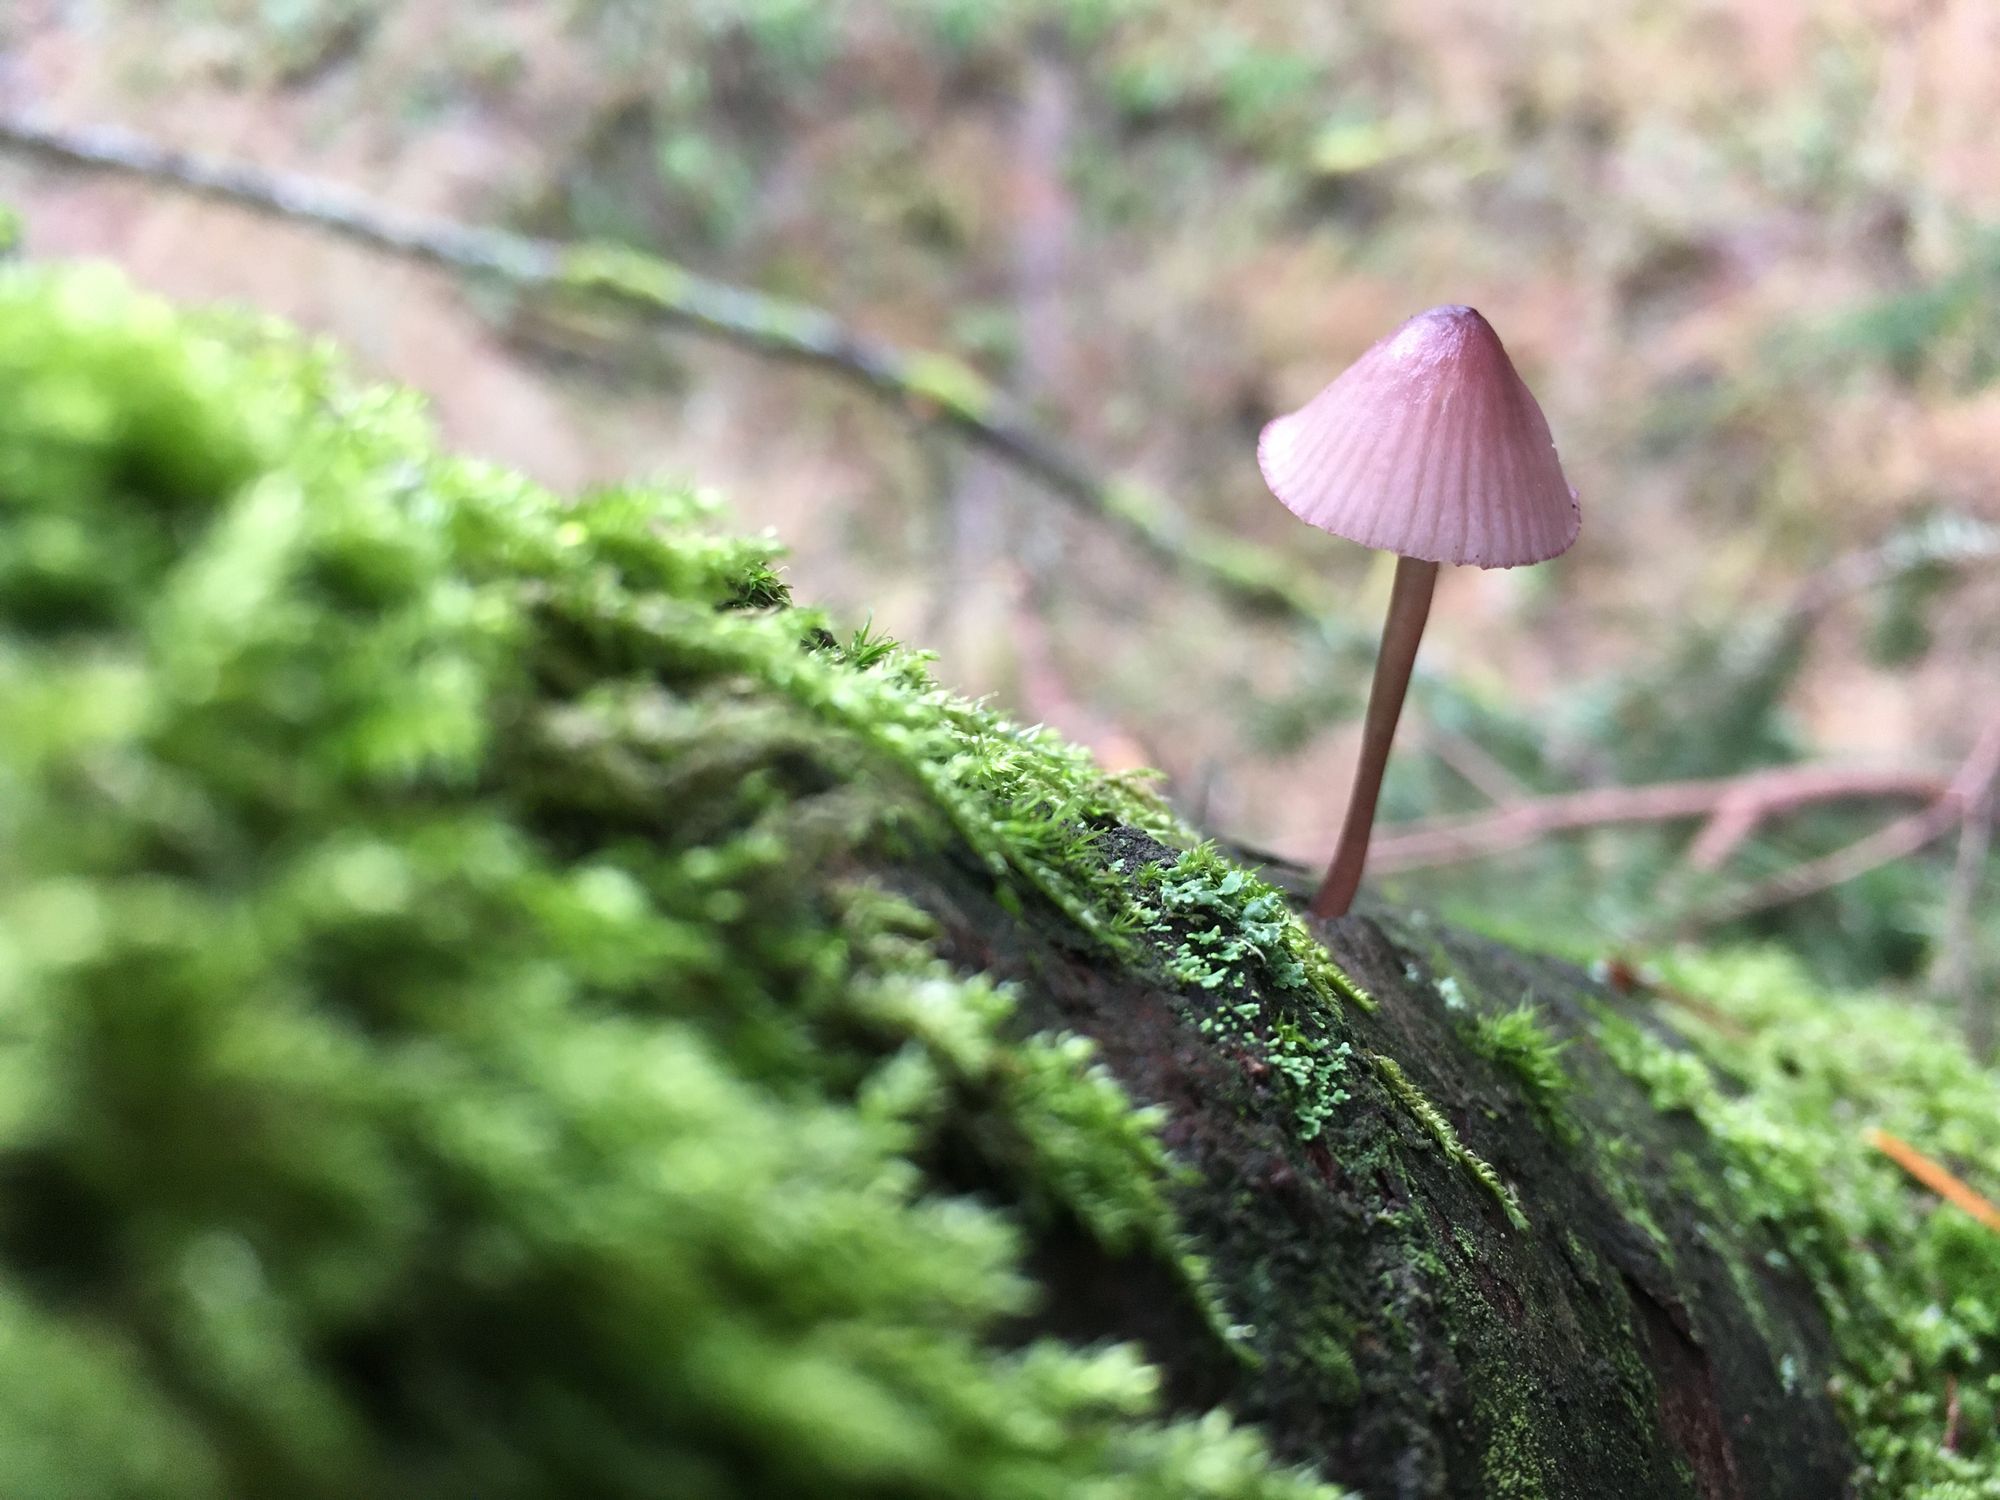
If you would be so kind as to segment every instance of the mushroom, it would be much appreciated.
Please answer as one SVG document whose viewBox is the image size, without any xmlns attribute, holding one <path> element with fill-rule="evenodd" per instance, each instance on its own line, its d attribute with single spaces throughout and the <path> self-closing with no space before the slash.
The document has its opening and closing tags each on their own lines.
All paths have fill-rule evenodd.
<svg viewBox="0 0 2000 1500">
<path fill-rule="evenodd" d="M 1259 441 L 1258 463 L 1269 488 L 1292 512 L 1315 527 L 1399 557 L 1365 719 L 1361 754 L 1339 842 L 1309 910 L 1321 918 L 1346 914 L 1361 879 L 1380 786 L 1441 563 L 1504 568 L 1541 562 L 1567 551 L 1579 533 L 1577 496 L 1564 477 L 1546 420 L 1489 323 L 1471 307 L 1443 306 L 1419 314 L 1373 346 L 1304 407 L 1265 426 Z"/>
</svg>

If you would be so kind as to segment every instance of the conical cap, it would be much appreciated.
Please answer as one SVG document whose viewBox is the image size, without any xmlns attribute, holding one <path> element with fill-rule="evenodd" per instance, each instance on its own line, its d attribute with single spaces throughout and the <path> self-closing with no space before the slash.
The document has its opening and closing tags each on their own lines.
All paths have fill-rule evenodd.
<svg viewBox="0 0 2000 1500">
<path fill-rule="evenodd" d="M 1438 563 L 1509 567 L 1544 561 L 1569 549 L 1579 532 L 1580 514 L 1575 493 L 1565 480 L 1546 420 L 1488 321 L 1470 307 L 1446 306 L 1423 312 L 1377 343 L 1303 408 L 1269 423 L 1259 440 L 1258 461 L 1269 488 L 1302 520 L 1365 546 Z"/>
</svg>

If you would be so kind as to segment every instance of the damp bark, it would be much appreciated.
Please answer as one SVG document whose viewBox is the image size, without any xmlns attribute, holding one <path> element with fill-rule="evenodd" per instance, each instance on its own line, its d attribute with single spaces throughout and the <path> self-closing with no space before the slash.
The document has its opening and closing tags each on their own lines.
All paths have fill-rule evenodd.
<svg viewBox="0 0 2000 1500">
<path fill-rule="evenodd" d="M 1380 1002 L 1309 1017 L 1323 1046 L 1349 1048 L 1340 1105 L 1313 1131 L 1302 1129 L 1282 1077 L 1239 1036 L 1202 1022 L 1243 996 L 1176 984 L 1145 963 L 1110 964 L 1054 924 L 1003 911 L 973 878 L 931 868 L 907 883 L 943 922 L 948 955 L 1020 986 L 1022 1030 L 1065 1029 L 1089 1036 L 1134 1099 L 1166 1109 L 1166 1143 L 1187 1168 L 1176 1202 L 1234 1330 L 1220 1336 L 1157 1264 L 1108 1257 L 1070 1223 L 1042 1223 L 1030 1265 L 1044 1285 L 1039 1313 L 1018 1332 L 1141 1342 L 1186 1410 L 1221 1404 L 1262 1425 L 1275 1450 L 1368 1497 L 1699 1497 L 1703 1500 L 1819 1500 L 1849 1492 L 1856 1458 L 1826 1388 L 1836 1357 L 1818 1299 L 1771 1230 L 1729 1218 L 1687 1182 L 1723 1170 L 1691 1115 L 1660 1112 L 1596 1041 L 1605 1017 L 1622 1017 L 1678 1048 L 1670 1021 L 1645 997 L 1611 992 L 1575 966 L 1511 949 L 1379 904 L 1315 928 L 1336 960 Z M 1478 1032 L 1528 999 L 1570 1082 L 1559 1100 L 1537 1099 L 1508 1060 L 1481 1055 Z M 1130 868 L 1174 857 L 1141 834 L 1117 832 L 1106 848 Z M 946 1166 L 950 1186 L 1005 1193 L 971 1153 Z M 1404 1094 L 1434 1105 L 1460 1151 L 1449 1150 Z M 1465 1159 L 1490 1167 L 1519 1213 Z"/>
</svg>

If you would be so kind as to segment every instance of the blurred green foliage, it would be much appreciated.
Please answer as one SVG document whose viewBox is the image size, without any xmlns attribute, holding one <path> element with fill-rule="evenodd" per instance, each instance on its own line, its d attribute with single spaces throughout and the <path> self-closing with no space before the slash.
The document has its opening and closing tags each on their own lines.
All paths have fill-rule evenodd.
<svg viewBox="0 0 2000 1500">
<path fill-rule="evenodd" d="M 1964 235 L 1956 266 L 1940 276 L 1831 319 L 1812 331 L 1790 357 L 1804 361 L 1837 360 L 1852 369 L 1884 368 L 1905 383 L 1929 377 L 1962 390 L 1980 389 L 2000 377 L 2000 230 L 1989 226 Z"/>
<path fill-rule="evenodd" d="M 1976 1191 L 2000 1197 L 2000 1079 L 1971 1060 L 1948 1026 L 1884 996 L 1828 994 L 1789 954 L 1770 949 L 1681 955 L 1664 967 L 1663 983 L 1714 1010 L 1675 1012 L 1675 1025 L 1696 1040 L 1692 1048 L 1669 1045 L 1644 1027 L 1605 1013 L 1596 1037 L 1621 1068 L 1647 1085 L 1658 1108 L 1688 1111 L 1724 1155 L 1720 1174 L 1686 1159 L 1676 1167 L 1675 1189 L 1706 1210 L 1719 1254 L 1737 1276 L 1756 1276 L 1747 1225 L 1770 1224 L 1785 1247 L 1780 1260 L 1809 1276 L 1840 1343 L 1844 1369 L 1830 1384 L 1862 1452 L 1857 1492 L 1887 1499 L 1968 1500 L 2000 1494 L 2000 1444 L 1990 1414 L 2000 1402 L 2000 1236 L 1956 1208 L 1942 1207 L 1867 1139 L 1869 1129 L 1882 1129 L 1969 1173 Z"/>
</svg>

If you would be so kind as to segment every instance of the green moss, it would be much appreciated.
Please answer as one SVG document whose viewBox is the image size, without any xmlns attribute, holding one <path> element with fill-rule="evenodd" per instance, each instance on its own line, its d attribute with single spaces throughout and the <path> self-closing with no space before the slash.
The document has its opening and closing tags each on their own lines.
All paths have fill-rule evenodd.
<svg viewBox="0 0 2000 1500">
<path fill-rule="evenodd" d="M 1311 1385 L 1321 1398 L 1338 1406 L 1350 1406 L 1361 1399 L 1361 1381 L 1352 1350 L 1357 1331 L 1344 1321 L 1335 1301 L 1319 1302 L 1295 1308 L 1291 1322 L 1296 1334 L 1289 1357 L 1302 1366 Z"/>
<path fill-rule="evenodd" d="M 1516 1392 L 1505 1398 L 1491 1390 L 1481 1393 L 1480 1410 L 1490 1434 L 1481 1469 L 1485 1495 L 1495 1500 L 1541 1500 L 1547 1493 L 1543 1482 L 1544 1462 L 1536 1446 L 1541 1429 L 1531 1408 Z"/>
<path fill-rule="evenodd" d="M 1164 941 L 1168 973 L 1180 983 L 1213 999 L 1198 1023 L 1203 1033 L 1230 1043 L 1277 1074 L 1303 1140 L 1315 1139 L 1349 1094 L 1342 1082 L 1353 1048 L 1337 1036 L 1336 1025 L 1344 1000 L 1372 1010 L 1376 1002 L 1333 963 L 1277 890 L 1224 857 L 1209 843 L 1182 852 L 1171 866 L 1155 862 L 1142 866 L 1133 889 L 1140 904 L 1132 919 Z"/>
<path fill-rule="evenodd" d="M 1152 864 L 1140 872 L 1141 890 L 1155 892 L 1150 908 L 1156 918 L 1146 924 L 1153 931 L 1179 932 L 1192 918 L 1195 930 L 1183 932 L 1170 965 L 1178 978 L 1211 990 L 1225 989 L 1231 980 L 1255 978 L 1282 991 L 1306 993 L 1337 1011 L 1343 1001 L 1372 1011 L 1378 1002 L 1336 964 L 1275 887 L 1223 856 L 1211 842 L 1183 850 L 1170 868 Z"/>
<path fill-rule="evenodd" d="M 669 261 L 627 248 L 604 243 L 573 247 L 564 251 L 559 280 L 564 289 L 583 296 L 601 296 L 651 306 L 666 314 L 685 297 L 692 280 L 688 272 Z"/>
<path fill-rule="evenodd" d="M 438 455 L 413 398 L 351 386 L 326 355 L 241 320 L 179 316 L 99 272 L 13 271 L 0 282 L 0 903 L 0 1464 L 18 1496 L 378 1495 L 1324 1496 L 1222 1416 L 1166 1421 L 1153 1372 L 1132 1351 L 990 1341 L 1030 1306 L 1017 1213 L 939 1193 L 922 1171 L 942 1120 L 984 1112 L 1023 1145 L 1011 1191 L 1027 1214 L 1045 1196 L 1117 1252 L 1185 1258 L 1164 1196 L 1169 1167 L 1152 1125 L 1072 1039 L 1001 1045 L 1014 997 L 938 962 L 926 917 L 875 883 L 904 850 L 947 847 L 1021 908 L 1126 949 L 1154 913 L 1092 843 L 1115 822 L 1187 839 L 1144 788 L 1099 774 L 1082 753 L 944 694 L 915 659 L 789 606 L 767 540 L 714 537 L 688 494 L 617 488 L 563 502 L 505 471 Z"/>
<path fill-rule="evenodd" d="M 948 356 L 928 353 L 911 356 L 905 373 L 911 392 L 947 411 L 977 417 L 986 414 L 997 404 L 997 395 L 991 383 L 962 361 Z"/>
<path fill-rule="evenodd" d="M 1525 1000 L 1513 1010 L 1496 1014 L 1483 1012 L 1476 1017 L 1469 1038 L 1473 1050 L 1505 1069 L 1518 1081 L 1522 1094 L 1547 1130 L 1566 1145 L 1576 1145 L 1582 1134 L 1566 1103 L 1571 1084 L 1560 1057 L 1566 1044 L 1554 1039 L 1542 1025 L 1532 1001 Z"/>
<path fill-rule="evenodd" d="M 1634 1176 L 1640 1169 L 1639 1152 L 1629 1137 L 1621 1134 L 1594 1133 L 1585 1137 L 1585 1144 L 1590 1148 L 1593 1175 L 1610 1193 L 1624 1219 L 1643 1232 L 1664 1264 L 1674 1265 L 1676 1257 L 1672 1242 L 1660 1224 Z"/>
<path fill-rule="evenodd" d="M 1987 1196 L 2000 1196 L 2000 1079 L 1971 1060 L 1947 1022 L 1887 998 L 1822 993 L 1792 958 L 1772 952 L 1677 957 L 1666 965 L 1666 982 L 1707 1002 L 1732 1024 L 1727 1036 L 1695 1018 L 1677 1018 L 1696 1044 L 1684 1050 L 1627 1021 L 1606 1015 L 1596 1031 L 1609 1056 L 1647 1087 L 1657 1105 L 1695 1115 L 1722 1155 L 1723 1171 L 1678 1170 L 1677 1187 L 1707 1202 L 1716 1224 L 1770 1224 L 1789 1261 L 1809 1275 L 1839 1344 L 1839 1367 L 1822 1378 L 1792 1363 L 1789 1379 L 1827 1378 L 1867 1463 L 1859 1483 L 1864 1494 L 1942 1500 L 2000 1494 L 2000 1454 L 1989 1425 L 1959 1417 L 1956 1452 L 1945 1447 L 1949 1392 L 1988 1410 L 2000 1390 L 2000 1238 L 1916 1184 L 1864 1139 L 1870 1128 L 1884 1129 L 1943 1161 Z M 1740 1286 L 1751 1287 L 1756 1274 L 1739 1237 L 1715 1235 Z"/>
<path fill-rule="evenodd" d="M 1447 1156 L 1465 1170 L 1496 1198 L 1514 1228 L 1525 1230 L 1529 1224 L 1512 1189 L 1503 1182 L 1491 1164 L 1465 1146 L 1449 1122 L 1393 1059 L 1378 1053 L 1370 1053 L 1370 1061 L 1389 1090 L 1434 1139 Z"/>
</svg>

